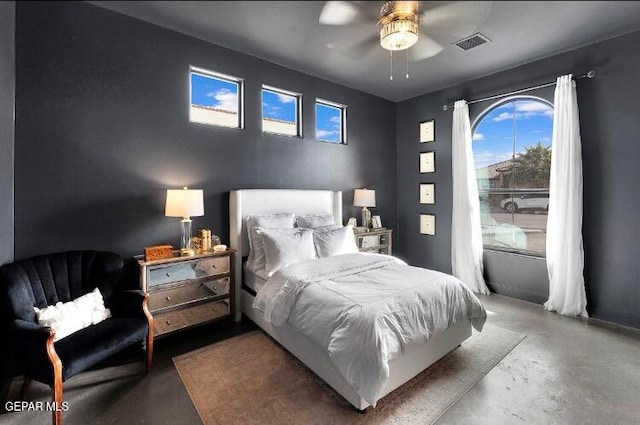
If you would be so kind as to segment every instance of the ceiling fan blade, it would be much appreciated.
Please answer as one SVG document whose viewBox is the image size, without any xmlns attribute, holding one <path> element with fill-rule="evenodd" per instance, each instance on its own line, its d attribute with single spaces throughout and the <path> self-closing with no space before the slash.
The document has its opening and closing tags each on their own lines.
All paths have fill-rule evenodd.
<svg viewBox="0 0 640 425">
<path fill-rule="evenodd" d="M 409 56 L 411 61 L 414 62 L 420 61 L 434 56 L 440 53 L 445 48 L 443 46 L 432 38 L 424 34 L 420 34 L 419 38 L 416 44 L 409 49 Z"/>
<path fill-rule="evenodd" d="M 354 44 L 346 45 L 338 47 L 337 48 L 342 54 L 353 59 L 362 59 L 367 56 L 379 46 L 378 39 L 377 35 L 373 35 L 361 41 Z"/>
<path fill-rule="evenodd" d="M 474 33 L 479 25 L 483 23 L 489 15 L 493 2 L 491 1 L 457 1 L 425 10 L 422 14 L 422 26 L 425 30 L 435 34 L 440 34 L 447 35 L 458 38 L 465 37 Z"/>
<path fill-rule="evenodd" d="M 359 7 L 348 1 L 327 1 L 322 10 L 319 19 L 319 23 L 325 25 L 346 25 L 354 22 L 359 12 Z"/>
</svg>

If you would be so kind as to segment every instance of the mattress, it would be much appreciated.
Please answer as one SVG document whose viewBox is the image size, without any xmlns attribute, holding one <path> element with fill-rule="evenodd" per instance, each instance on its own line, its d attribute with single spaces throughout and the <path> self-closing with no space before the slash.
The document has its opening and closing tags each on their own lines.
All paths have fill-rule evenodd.
<svg viewBox="0 0 640 425">
<path fill-rule="evenodd" d="M 243 284 L 251 289 L 257 293 L 263 287 L 267 280 L 267 276 L 263 273 L 255 271 L 248 267 L 247 266 L 246 261 L 243 265 Z"/>
</svg>

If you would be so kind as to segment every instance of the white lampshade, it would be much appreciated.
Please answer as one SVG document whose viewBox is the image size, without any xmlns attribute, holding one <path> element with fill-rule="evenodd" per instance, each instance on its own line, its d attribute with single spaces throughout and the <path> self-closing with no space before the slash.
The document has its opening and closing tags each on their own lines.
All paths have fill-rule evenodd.
<svg viewBox="0 0 640 425">
<path fill-rule="evenodd" d="M 359 189 L 355 189 L 354 194 L 354 198 L 353 205 L 359 207 L 375 207 L 376 205 L 375 194 L 375 190 Z"/>
<path fill-rule="evenodd" d="M 197 189 L 188 189 L 185 187 L 182 189 L 168 189 L 167 192 L 166 201 L 165 216 L 170 217 L 181 217 L 186 218 L 194 216 L 204 216 L 203 195 L 203 190 Z"/>
</svg>

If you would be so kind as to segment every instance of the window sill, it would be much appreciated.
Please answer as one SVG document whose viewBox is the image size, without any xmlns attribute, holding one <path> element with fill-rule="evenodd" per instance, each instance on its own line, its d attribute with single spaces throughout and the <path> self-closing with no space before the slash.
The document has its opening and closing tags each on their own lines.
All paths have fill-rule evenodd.
<svg viewBox="0 0 640 425">
<path fill-rule="evenodd" d="M 538 253 L 529 251 L 525 251 L 513 249 L 492 247 L 484 247 L 484 252 L 490 252 L 504 254 L 511 254 L 529 258 L 538 259 L 543 260 L 541 259 L 546 259 L 546 255 L 542 253 Z"/>
</svg>

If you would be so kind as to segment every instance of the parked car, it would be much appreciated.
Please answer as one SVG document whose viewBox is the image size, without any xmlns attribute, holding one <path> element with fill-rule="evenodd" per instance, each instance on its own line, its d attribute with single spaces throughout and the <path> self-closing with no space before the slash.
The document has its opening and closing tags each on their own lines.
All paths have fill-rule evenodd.
<svg viewBox="0 0 640 425">
<path fill-rule="evenodd" d="M 549 192 L 545 193 L 531 193 L 510 197 L 505 199 L 500 202 L 500 207 L 511 213 L 518 212 L 519 210 L 542 209 L 548 211 L 549 199 Z"/>
</svg>

